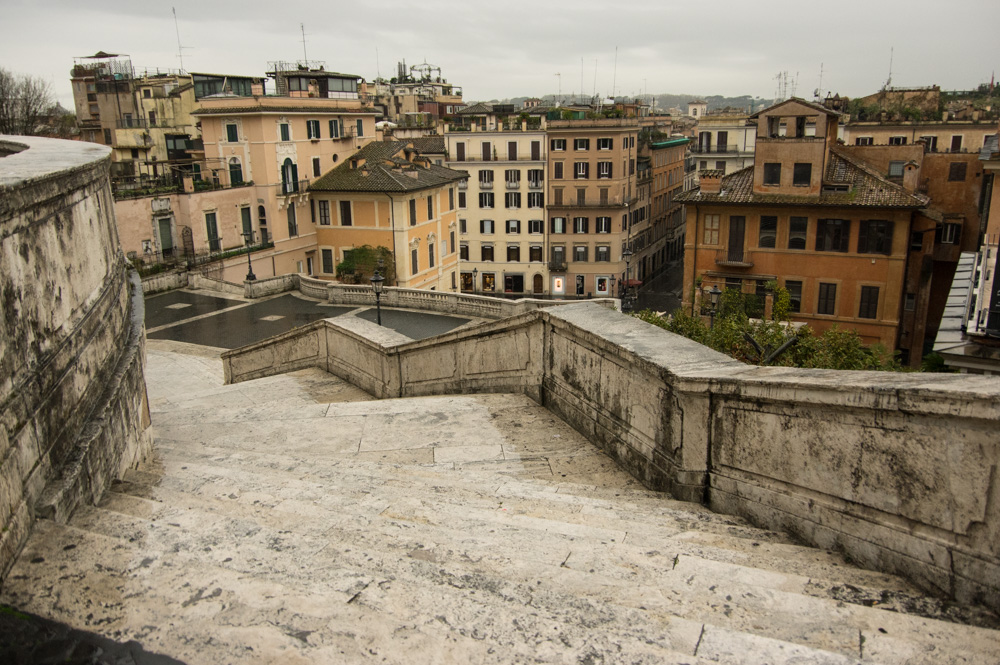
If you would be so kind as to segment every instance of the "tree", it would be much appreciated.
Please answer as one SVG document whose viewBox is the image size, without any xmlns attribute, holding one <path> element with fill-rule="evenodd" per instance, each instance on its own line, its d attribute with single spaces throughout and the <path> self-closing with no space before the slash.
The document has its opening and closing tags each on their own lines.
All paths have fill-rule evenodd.
<svg viewBox="0 0 1000 665">
<path fill-rule="evenodd" d="M 0 134 L 27 135 L 34 135 L 47 112 L 55 104 L 49 83 L 38 77 L 16 74 L 0 66 Z"/>
<path fill-rule="evenodd" d="M 388 248 L 381 246 L 375 248 L 369 245 L 364 245 L 345 252 L 344 261 L 336 265 L 336 275 L 343 283 L 368 284 L 374 271 L 379 268 L 379 261 L 383 261 L 380 272 L 386 280 L 385 285 L 390 286 L 395 285 L 395 267 L 393 254 Z"/>
<path fill-rule="evenodd" d="M 844 329 L 834 326 L 818 336 L 809 326 L 793 327 L 788 318 L 790 307 L 790 295 L 786 289 L 776 287 L 771 283 L 774 299 L 771 319 L 753 318 L 747 312 L 756 314 L 757 304 L 753 294 L 744 294 L 732 289 L 725 290 L 720 299 L 714 323 L 710 329 L 701 316 L 693 316 L 679 309 L 669 318 L 662 317 L 647 309 L 634 315 L 640 319 L 703 344 L 743 362 L 755 364 L 760 363 L 760 354 L 746 338 L 749 334 L 761 348 L 775 350 L 794 334 L 798 339 L 797 343 L 773 361 L 773 365 L 810 368 L 899 371 L 903 369 L 890 352 L 880 345 L 865 346 L 859 334 L 854 329 Z"/>
</svg>

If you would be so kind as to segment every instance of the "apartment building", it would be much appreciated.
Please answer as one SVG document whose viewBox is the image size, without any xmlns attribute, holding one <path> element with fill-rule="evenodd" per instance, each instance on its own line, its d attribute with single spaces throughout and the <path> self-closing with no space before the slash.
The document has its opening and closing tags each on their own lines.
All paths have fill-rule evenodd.
<svg viewBox="0 0 1000 665">
<path fill-rule="evenodd" d="M 847 145 L 868 146 L 890 145 L 894 146 L 911 145 L 921 142 L 925 151 L 929 153 L 978 153 L 988 137 L 996 133 L 996 119 L 979 118 L 979 112 L 975 112 L 976 120 L 904 121 L 887 119 L 880 121 L 851 121 L 846 123 L 843 128 L 842 138 Z"/>
<path fill-rule="evenodd" d="M 837 144 L 839 114 L 817 104 L 794 98 L 749 116 L 758 123 L 754 165 L 728 175 L 716 170 L 701 171 L 700 187 L 683 193 L 676 198 L 687 206 L 684 288 L 685 305 L 693 309 L 694 286 L 730 288 L 763 295 L 767 281 L 776 280 L 792 294 L 792 319 L 805 322 L 820 332 L 834 325 L 856 329 L 867 343 L 878 342 L 893 350 L 907 333 L 901 315 L 914 307 L 915 296 L 904 289 L 908 253 L 915 212 L 928 204 L 928 198 L 893 181 Z M 914 179 L 915 165 L 904 166 L 904 178 Z"/>
<path fill-rule="evenodd" d="M 685 232 L 684 206 L 675 199 L 685 188 L 685 158 L 691 140 L 683 137 L 675 137 L 650 144 L 651 168 L 651 208 L 650 213 L 649 268 L 651 274 L 657 274 L 666 263 L 683 257 Z M 641 263 L 647 263 L 644 257 Z"/>
<path fill-rule="evenodd" d="M 448 291 L 458 290 L 458 186 L 468 178 L 467 173 L 438 165 L 433 158 L 422 154 L 412 141 L 386 141 L 370 143 L 308 186 L 310 204 L 318 216 L 315 243 L 319 258 L 318 277 L 333 279 L 336 275 L 336 264 L 344 260 L 353 249 L 366 245 L 389 248 L 396 259 L 393 286 Z"/>
<path fill-rule="evenodd" d="M 316 237 L 317 209 L 309 194 L 309 184 L 375 139 L 375 111 L 361 106 L 355 92 L 353 97 L 330 98 L 314 97 L 259 97 L 247 98 L 228 96 L 205 98 L 193 114 L 201 122 L 206 163 L 224 163 L 223 180 L 230 185 L 252 181 L 255 202 L 248 214 L 243 211 L 239 232 L 253 231 L 256 237 L 275 243 L 264 258 L 274 274 L 298 273 L 317 274 Z M 209 244 L 227 247 L 231 234 L 218 234 L 214 240 L 209 229 Z M 211 211 L 205 210 L 205 225 L 211 226 Z"/>
<path fill-rule="evenodd" d="M 690 146 L 699 170 L 722 170 L 724 175 L 732 173 L 753 163 L 756 134 L 756 123 L 749 120 L 749 114 L 731 110 L 707 113 L 699 118 L 697 129 L 697 140 Z"/>
<path fill-rule="evenodd" d="M 631 229 L 646 220 L 647 206 L 637 206 L 638 194 L 636 173 L 638 122 L 635 118 L 585 118 L 576 120 L 555 120 L 548 123 L 547 186 L 549 293 L 559 296 L 613 296 L 612 278 L 631 280 L 636 278 L 624 252 L 631 239 Z"/>
<path fill-rule="evenodd" d="M 458 184 L 459 249 L 461 258 L 461 291 L 489 294 L 542 294 L 550 292 L 546 260 L 545 209 L 546 136 L 543 129 L 529 129 L 527 121 L 497 119 L 491 114 L 488 124 L 494 131 L 479 131 L 479 122 L 473 122 L 467 126 L 449 125 L 445 134 L 449 167 L 466 171 L 470 178 Z"/>
</svg>

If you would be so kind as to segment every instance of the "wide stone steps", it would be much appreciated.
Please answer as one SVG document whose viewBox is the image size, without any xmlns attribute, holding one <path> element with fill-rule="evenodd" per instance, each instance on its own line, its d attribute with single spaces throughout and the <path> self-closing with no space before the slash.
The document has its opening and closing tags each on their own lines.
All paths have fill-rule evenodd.
<svg viewBox="0 0 1000 665">
<path fill-rule="evenodd" d="M 41 522 L 3 589 L 3 601 L 122 641 L 136 639 L 146 648 L 192 664 L 228 662 L 553 663 L 997 663 L 998 634 L 995 617 L 974 608 L 950 609 L 897 578 L 851 567 L 839 555 L 797 545 L 784 535 L 753 528 L 741 520 L 647 491 L 550 413 L 518 395 L 453 396 L 377 401 L 317 370 L 222 387 L 217 359 L 153 350 L 148 374 L 156 458 L 113 485 L 99 506 L 80 508 L 66 526 Z"/>
</svg>

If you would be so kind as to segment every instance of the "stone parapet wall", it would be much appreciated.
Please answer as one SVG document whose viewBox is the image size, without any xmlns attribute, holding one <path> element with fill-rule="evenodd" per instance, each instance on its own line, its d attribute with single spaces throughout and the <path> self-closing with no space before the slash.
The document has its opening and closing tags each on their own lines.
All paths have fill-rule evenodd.
<svg viewBox="0 0 1000 665">
<path fill-rule="evenodd" d="M 108 148 L 84 143 L 18 137 L 0 140 L 0 153 L 13 143 L 22 149 L 0 160 L 0 295 L 3 301 L 0 323 L 0 576 L 5 574 L 27 537 L 33 519 L 40 514 L 62 519 L 69 515 L 80 500 L 96 501 L 107 484 L 146 451 L 145 429 L 149 422 L 144 379 L 142 288 L 118 247 L 108 175 Z"/>
<path fill-rule="evenodd" d="M 141 279 L 142 291 L 147 294 L 153 294 L 181 288 L 186 288 L 189 283 L 189 272 L 185 270 L 179 270 L 154 275 Z"/>
<path fill-rule="evenodd" d="M 843 550 L 861 565 L 904 575 L 925 589 L 1000 608 L 1000 379 L 987 377 L 768 368 L 745 365 L 696 343 L 590 303 L 578 303 L 469 327 L 419 342 L 405 342 L 366 320 L 327 319 L 277 338 L 222 354 L 228 383 L 308 366 L 321 367 L 380 397 L 497 392 L 525 393 L 554 411 L 647 486 L 731 514 L 741 515 L 761 526 L 788 531 L 816 546 Z"/>
</svg>

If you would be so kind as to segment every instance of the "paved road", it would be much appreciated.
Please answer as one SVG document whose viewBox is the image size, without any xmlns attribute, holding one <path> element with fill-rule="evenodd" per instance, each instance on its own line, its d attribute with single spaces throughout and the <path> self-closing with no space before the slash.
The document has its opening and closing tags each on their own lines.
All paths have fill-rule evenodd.
<svg viewBox="0 0 1000 665">
<path fill-rule="evenodd" d="M 274 298 L 249 302 L 225 298 L 218 295 L 181 290 L 146 298 L 146 323 L 149 338 L 170 340 L 228 349 L 236 348 L 262 340 L 321 319 L 353 314 L 370 321 L 376 321 L 375 309 L 333 305 L 305 298 L 296 294 L 285 294 Z M 427 313 L 383 308 L 383 324 L 413 339 L 422 339 L 446 332 L 467 323 L 470 319 Z"/>
<path fill-rule="evenodd" d="M 683 285 L 683 263 L 680 259 L 667 264 L 665 270 L 647 282 L 641 289 L 638 297 L 637 310 L 646 309 L 669 313 L 680 307 L 682 299 L 681 292 Z"/>
</svg>

